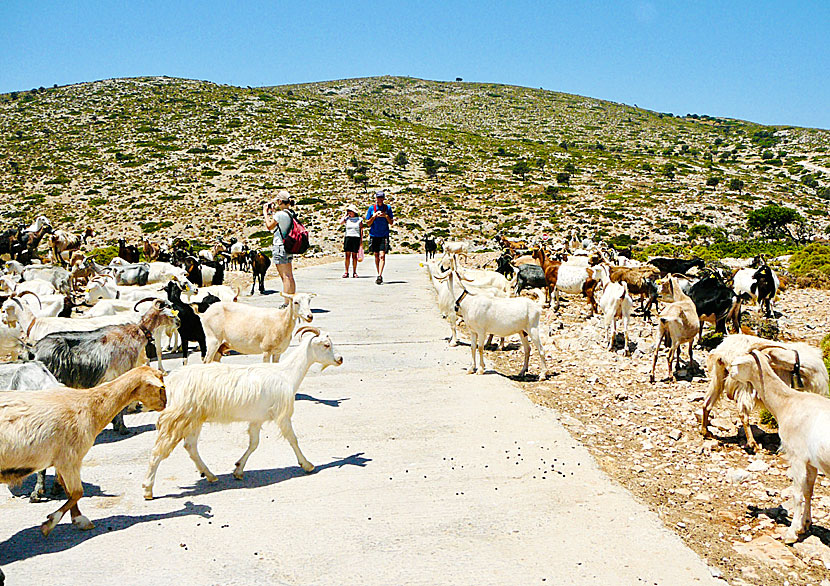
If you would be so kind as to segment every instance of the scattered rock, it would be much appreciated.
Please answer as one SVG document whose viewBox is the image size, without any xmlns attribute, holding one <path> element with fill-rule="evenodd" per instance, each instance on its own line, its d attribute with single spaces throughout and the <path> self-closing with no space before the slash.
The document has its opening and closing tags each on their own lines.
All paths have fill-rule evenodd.
<svg viewBox="0 0 830 586">
<path fill-rule="evenodd" d="M 760 561 L 766 564 L 788 568 L 792 568 L 803 567 L 803 563 L 799 559 L 787 546 L 767 535 L 763 535 L 753 539 L 749 543 L 733 542 L 733 549 L 739 553 Z"/>
<path fill-rule="evenodd" d="M 793 547 L 803 559 L 810 560 L 818 560 L 824 565 L 825 569 L 830 570 L 830 547 L 826 546 L 817 536 L 811 535 L 801 542 L 796 543 Z"/>
<path fill-rule="evenodd" d="M 733 484 L 739 484 L 744 481 L 751 477 L 751 473 L 747 470 L 730 468 L 725 475 L 727 481 Z"/>
<path fill-rule="evenodd" d="M 751 472 L 763 472 L 769 469 L 769 465 L 762 460 L 755 460 L 749 464 L 746 469 Z"/>
</svg>

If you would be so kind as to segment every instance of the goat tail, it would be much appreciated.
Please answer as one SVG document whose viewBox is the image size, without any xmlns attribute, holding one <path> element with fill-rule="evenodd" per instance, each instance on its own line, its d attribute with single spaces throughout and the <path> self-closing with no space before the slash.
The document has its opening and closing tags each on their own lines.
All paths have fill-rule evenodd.
<svg viewBox="0 0 830 586">
<path fill-rule="evenodd" d="M 624 299 L 628 294 L 628 283 L 624 281 L 623 284 L 623 289 L 619 299 Z"/>
</svg>

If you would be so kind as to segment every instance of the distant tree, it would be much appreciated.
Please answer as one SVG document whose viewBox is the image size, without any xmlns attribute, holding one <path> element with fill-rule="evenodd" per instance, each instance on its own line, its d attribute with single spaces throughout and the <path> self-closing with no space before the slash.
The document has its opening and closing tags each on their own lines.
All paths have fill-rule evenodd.
<svg viewBox="0 0 830 586">
<path fill-rule="evenodd" d="M 394 158 L 394 164 L 399 167 L 406 167 L 409 162 L 407 155 L 404 151 L 400 151 Z"/>
<path fill-rule="evenodd" d="M 804 174 L 801 179 L 801 183 L 808 187 L 813 188 L 818 188 L 818 182 L 814 175 L 808 174 Z"/>
<path fill-rule="evenodd" d="M 720 178 L 715 176 L 711 176 L 706 179 L 706 184 L 707 186 L 716 187 L 720 182 Z"/>
<path fill-rule="evenodd" d="M 804 218 L 794 209 L 773 203 L 758 209 L 752 210 L 747 214 L 747 227 L 754 232 L 759 232 L 770 238 L 790 238 L 795 241 L 800 240 L 793 230 L 804 224 Z"/>
<path fill-rule="evenodd" d="M 729 190 L 734 191 L 738 191 L 740 195 L 745 185 L 743 180 L 736 178 L 732 178 L 729 183 Z"/>
<path fill-rule="evenodd" d="M 448 165 L 444 162 L 439 160 L 432 159 L 434 158 L 428 156 L 423 158 L 423 167 L 425 172 L 428 177 L 432 178 L 436 177 L 438 172 L 441 167 L 445 167 Z"/>
<path fill-rule="evenodd" d="M 544 170 L 545 167 L 547 163 L 547 159 L 542 157 L 540 157 L 536 159 L 535 163 L 536 167 L 540 170 Z"/>
<path fill-rule="evenodd" d="M 498 147 L 495 153 L 496 156 L 500 156 L 502 157 L 509 156 L 509 154 L 505 149 L 504 147 Z"/>
<path fill-rule="evenodd" d="M 362 173 L 355 173 L 352 178 L 355 183 L 362 186 L 365 192 L 367 187 L 368 181 L 368 176 Z"/>
<path fill-rule="evenodd" d="M 563 172 L 559 172 L 556 176 L 556 181 L 561 185 L 569 185 L 570 177 L 571 177 L 569 173 Z"/>
<path fill-rule="evenodd" d="M 563 169 L 565 172 L 573 175 L 577 172 L 577 168 L 575 166 L 573 162 L 569 162 L 564 165 Z"/>
<path fill-rule="evenodd" d="M 563 141 L 559 143 L 559 147 L 567 151 L 569 148 L 569 144 L 567 141 Z"/>
<path fill-rule="evenodd" d="M 456 77 L 456 82 L 461 82 L 464 80 L 460 77 Z"/>
<path fill-rule="evenodd" d="M 12 91 L 10 94 L 10 98 L 12 101 L 17 100 L 17 99 L 19 95 L 17 91 Z"/>
<path fill-rule="evenodd" d="M 652 165 L 650 163 L 646 162 L 645 162 L 643 163 L 642 163 L 640 168 L 644 171 L 652 171 L 653 169 Z"/>
<path fill-rule="evenodd" d="M 674 179 L 675 173 L 676 168 L 674 164 L 670 163 L 667 163 L 662 166 L 661 170 L 661 174 L 669 179 Z"/>
<path fill-rule="evenodd" d="M 523 159 L 521 159 L 514 164 L 512 168 L 512 172 L 516 175 L 520 176 L 523 181 L 525 180 L 526 174 L 530 172 L 530 167 L 527 161 Z"/>
<path fill-rule="evenodd" d="M 346 173 L 349 178 L 357 184 L 362 186 L 365 190 L 368 183 L 368 171 L 371 166 L 368 162 L 359 160 L 354 156 L 349 162 L 349 166 L 346 170 Z"/>
<path fill-rule="evenodd" d="M 761 155 L 762 160 L 769 160 L 774 158 L 774 156 L 773 152 L 769 150 L 765 150 L 764 152 L 763 150 L 762 157 Z"/>
<path fill-rule="evenodd" d="M 559 194 L 559 188 L 555 185 L 546 185 L 544 193 L 547 197 L 556 198 Z"/>
</svg>

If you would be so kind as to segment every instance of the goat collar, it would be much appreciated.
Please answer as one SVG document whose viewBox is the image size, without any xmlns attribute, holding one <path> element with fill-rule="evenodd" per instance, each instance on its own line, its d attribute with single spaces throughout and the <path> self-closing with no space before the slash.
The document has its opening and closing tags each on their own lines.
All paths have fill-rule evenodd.
<svg viewBox="0 0 830 586">
<path fill-rule="evenodd" d="M 454 310 L 457 312 L 460 311 L 460 304 L 463 299 L 468 293 L 467 289 L 463 289 L 463 291 L 460 296 L 456 299 L 454 306 Z"/>
<path fill-rule="evenodd" d="M 34 316 L 28 327 L 26 332 L 26 336 L 28 339 L 35 323 L 36 319 Z"/>
<path fill-rule="evenodd" d="M 146 337 L 148 342 L 153 340 L 153 335 L 152 331 L 148 329 L 144 326 L 140 324 L 139 323 L 139 328 L 145 336 Z"/>
</svg>

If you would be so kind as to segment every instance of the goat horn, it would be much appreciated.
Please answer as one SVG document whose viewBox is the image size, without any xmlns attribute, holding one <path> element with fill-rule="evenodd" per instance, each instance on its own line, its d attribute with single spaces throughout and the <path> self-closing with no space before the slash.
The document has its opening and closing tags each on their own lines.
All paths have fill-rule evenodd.
<svg viewBox="0 0 830 586">
<path fill-rule="evenodd" d="M 321 335 L 321 330 L 315 327 L 309 326 L 303 326 L 298 328 L 294 335 L 299 339 L 301 339 L 303 335 L 310 332 L 317 336 Z"/>
<path fill-rule="evenodd" d="M 133 311 L 137 311 L 137 307 L 138 305 L 147 301 L 154 301 L 158 298 L 154 297 L 147 297 L 135 303 L 133 310 Z"/>
<path fill-rule="evenodd" d="M 292 294 L 287 294 L 283 292 L 280 292 L 280 294 L 284 299 L 289 300 L 293 300 L 294 295 Z"/>
<path fill-rule="evenodd" d="M 37 299 L 39 304 L 39 308 L 42 309 L 42 303 L 39 297 L 35 292 L 31 291 L 23 291 L 18 294 L 18 297 L 22 297 L 24 295 L 29 294 L 33 295 Z"/>
</svg>

